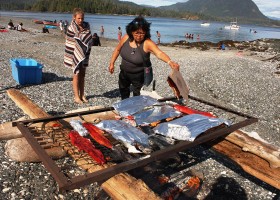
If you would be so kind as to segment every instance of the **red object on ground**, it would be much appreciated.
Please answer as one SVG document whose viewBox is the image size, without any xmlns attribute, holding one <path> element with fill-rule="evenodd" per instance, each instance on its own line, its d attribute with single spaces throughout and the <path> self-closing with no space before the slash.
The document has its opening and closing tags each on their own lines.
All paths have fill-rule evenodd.
<svg viewBox="0 0 280 200">
<path fill-rule="evenodd" d="M 90 140 L 83 137 L 79 135 L 80 134 L 76 131 L 72 130 L 69 134 L 70 140 L 72 144 L 73 145 L 77 147 L 81 151 L 83 151 L 89 154 L 89 156 L 93 158 L 98 164 L 102 164 L 101 165 L 106 163 L 104 156 L 100 150 L 96 149 L 94 145 L 90 142 Z"/>
<path fill-rule="evenodd" d="M 61 127 L 62 125 L 58 123 L 56 123 L 51 126 L 55 127 Z"/>
<path fill-rule="evenodd" d="M 185 114 L 199 114 L 209 117 L 215 118 L 217 117 L 208 112 L 200 111 L 192 109 L 186 106 L 178 105 L 178 104 L 173 106 L 176 110 L 177 110 Z"/>
<path fill-rule="evenodd" d="M 95 141 L 104 146 L 108 148 L 112 149 L 113 146 L 109 140 L 104 136 L 104 132 L 100 129 L 91 123 L 86 122 L 82 124 L 84 125 L 83 126 L 87 129 L 90 134 L 90 135 Z"/>
<path fill-rule="evenodd" d="M 169 187 L 161 196 L 164 200 L 174 200 L 176 196 L 180 194 L 180 193 L 184 193 L 187 200 L 188 198 L 188 197 L 193 199 L 192 197 L 196 196 L 200 189 L 202 182 L 197 176 L 191 176 L 186 183 L 181 183 L 181 184 Z"/>
</svg>

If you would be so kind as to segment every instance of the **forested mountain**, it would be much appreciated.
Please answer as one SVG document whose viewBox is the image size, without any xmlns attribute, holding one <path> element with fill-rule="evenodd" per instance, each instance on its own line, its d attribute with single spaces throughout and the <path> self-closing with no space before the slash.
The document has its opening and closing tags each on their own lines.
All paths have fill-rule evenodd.
<svg viewBox="0 0 280 200">
<path fill-rule="evenodd" d="M 146 16 L 160 17 L 183 18 L 189 20 L 200 20 L 223 21 L 229 22 L 235 18 L 238 18 L 238 22 L 243 23 L 250 23 L 262 25 L 276 25 L 280 26 L 280 22 L 278 21 L 269 19 L 261 13 L 255 3 L 251 0 L 190 0 L 184 3 L 179 3 L 169 6 L 164 6 L 156 8 L 144 6 L 141 6 L 131 2 L 125 2 L 117 0 L 23 0 L 0 0 L 0 10 L 21 10 L 41 12 L 72 12 L 73 8 L 78 7 L 82 8 L 86 13 L 101 14 L 135 15 L 140 14 Z"/>
<path fill-rule="evenodd" d="M 0 10 L 30 10 L 33 4 L 39 0 L 10 0 L 8 0 L 10 1 L 6 0 L 0 0 Z"/>
<path fill-rule="evenodd" d="M 28 0 L 24 1 L 20 0 L 0 0 L 0 10 L 24 10 L 42 12 L 72 12 L 73 8 L 78 7 L 82 8 L 85 12 L 89 13 L 100 14 L 108 14 L 131 15 L 137 15 L 141 14 L 147 16 L 154 16 L 180 18 L 187 16 L 192 16 L 193 14 L 186 12 L 181 13 L 176 11 L 171 11 L 173 10 L 168 11 L 149 7 L 141 6 L 131 2 L 124 2 L 116 0 Z"/>
<path fill-rule="evenodd" d="M 184 3 L 177 3 L 173 5 L 169 6 L 163 6 L 158 8 L 168 10 L 172 10 L 180 12 L 187 11 L 194 13 L 201 13 L 205 15 L 213 16 L 225 20 L 229 20 L 237 17 L 239 22 L 245 22 L 243 23 L 249 22 L 253 23 L 270 21 L 269 19 L 261 13 L 256 4 L 251 0 L 190 0 Z"/>
</svg>

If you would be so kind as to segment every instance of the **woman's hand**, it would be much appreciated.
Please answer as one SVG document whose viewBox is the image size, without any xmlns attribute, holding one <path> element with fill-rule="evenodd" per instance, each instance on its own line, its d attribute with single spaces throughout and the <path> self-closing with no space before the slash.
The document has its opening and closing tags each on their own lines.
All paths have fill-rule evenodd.
<svg viewBox="0 0 280 200">
<path fill-rule="evenodd" d="M 109 71 L 112 75 L 114 72 L 114 65 L 111 64 L 108 69 L 109 69 Z"/>
<path fill-rule="evenodd" d="M 179 71 L 179 64 L 171 60 L 167 62 L 171 68 Z"/>
</svg>

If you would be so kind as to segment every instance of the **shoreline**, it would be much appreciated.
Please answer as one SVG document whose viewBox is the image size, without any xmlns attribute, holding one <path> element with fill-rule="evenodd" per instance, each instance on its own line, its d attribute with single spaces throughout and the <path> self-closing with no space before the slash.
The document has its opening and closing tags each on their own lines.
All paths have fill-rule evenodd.
<svg viewBox="0 0 280 200">
<path fill-rule="evenodd" d="M 200 48 L 205 45 L 209 48 L 216 48 L 222 43 L 231 48 L 235 48 L 239 49 L 242 48 L 241 50 L 245 48 L 248 48 L 248 44 L 251 45 L 256 41 L 265 42 L 270 42 L 274 44 L 275 42 L 277 45 L 276 50 L 279 54 L 280 50 L 280 39 L 268 38 L 262 38 L 260 39 L 246 41 L 222 40 L 219 41 L 219 42 L 201 41 L 183 40 L 170 42 L 166 43 L 162 43 L 161 45 L 166 46 L 180 46 L 195 47 Z M 29 22 L 34 20 L 35 19 L 26 18 L 14 17 L 4 16 L 0 16 L 0 25 L 7 27 L 8 20 L 11 18 L 16 19 L 18 23 L 22 21 L 26 21 Z M 117 39 L 105 38 L 109 40 L 117 41 Z M 31 24 L 27 23 L 33 28 L 37 28 L 33 26 L 32 27 L 32 22 Z M 23 11 L 18 11 L 21 12 L 25 12 Z M 13 12 L 15 11 L 10 11 Z"/>
<path fill-rule="evenodd" d="M 247 132 L 256 132 L 265 140 L 276 146 L 280 146 L 279 92 L 280 88 L 280 78 L 274 74 L 280 61 L 264 60 L 276 55 L 273 48 L 258 52 L 245 49 L 241 50 L 233 48 L 224 51 L 213 48 L 203 50 L 199 47 L 188 48 L 184 46 L 177 45 L 171 46 L 159 45 L 159 48 L 180 64 L 180 70 L 190 89 L 190 94 L 203 99 L 259 118 L 259 122 L 244 128 Z M 18 86 L 12 77 L 9 59 L 19 57 L 33 58 L 43 64 L 43 77 L 42 84 L 19 87 L 18 89 L 48 113 L 52 115 L 64 113 L 71 110 L 93 106 L 110 106 L 115 102 L 120 100 L 117 86 L 120 59 L 117 60 L 115 66 L 116 72 L 111 76 L 108 71 L 108 66 L 112 52 L 117 44 L 117 40 L 101 38 L 101 47 L 93 47 L 90 59 L 90 66 L 87 70 L 85 91 L 90 103 L 79 105 L 73 103 L 72 82 L 72 71 L 63 67 L 64 37 L 58 29 L 50 30 L 49 34 L 41 32 L 42 25 L 34 24 L 32 20 L 22 19 L 23 27 L 30 32 L 10 31 L 6 33 L 0 33 L 1 49 L 0 49 L 2 76 L 0 80 L 1 118 L 0 123 L 15 120 L 25 115 L 6 94 L 6 89 Z M 0 169 L 1 177 L 0 181 L 3 199 L 11 199 L 15 194 L 17 198 L 68 199 L 78 198 L 85 199 L 94 199 L 100 190 L 97 183 L 74 191 L 70 191 L 63 195 L 58 193 L 56 184 L 46 171 L 41 163 L 18 163 L 11 160 L 5 154 L 5 141 L 1 141 L 0 151 L 2 163 Z M 268 185 L 249 176 L 229 161 L 215 154 L 209 150 L 198 147 L 187 152 L 197 162 L 189 168 L 202 171 L 206 175 L 197 199 L 203 199 L 209 195 L 217 180 L 221 177 L 229 180 L 226 184 L 232 190 L 232 182 L 236 183 L 248 199 L 263 199 L 268 200 L 279 197 L 279 191 Z M 166 97 L 173 95 L 167 84 L 166 79 L 170 69 L 167 64 L 157 59 L 152 54 L 151 58 L 154 69 L 154 77 L 156 81 L 156 92 L 160 95 Z M 4 19 L 0 17 L 0 24 L 7 23 L 10 17 Z M 243 198 L 239 191 L 231 194 Z M 261 46 L 266 46 L 265 42 L 259 42 Z M 18 18 L 12 18 L 16 25 Z"/>
</svg>

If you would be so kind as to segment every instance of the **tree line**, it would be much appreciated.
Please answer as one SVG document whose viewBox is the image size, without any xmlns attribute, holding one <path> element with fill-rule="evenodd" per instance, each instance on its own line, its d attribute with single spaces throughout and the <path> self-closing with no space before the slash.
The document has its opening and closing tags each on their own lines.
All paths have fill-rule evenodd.
<svg viewBox="0 0 280 200">
<path fill-rule="evenodd" d="M 117 0 L 62 0 L 24 0 L 26 1 L 18 0 L 10 0 L 9 2 L 5 0 L 0 0 L 0 10 L 19 10 L 23 11 L 46 12 L 60 12 L 62 13 L 67 12 L 72 12 L 75 7 L 78 7 L 82 9 L 87 13 L 98 14 L 106 14 L 129 15 L 140 15 L 158 17 L 183 18 L 191 20 L 206 19 L 215 19 L 212 17 L 202 15 L 204 14 L 199 14 L 188 12 L 181 12 L 169 10 L 164 10 L 157 8 L 140 6 L 136 4 L 128 2 L 121 2 Z"/>
</svg>

